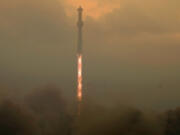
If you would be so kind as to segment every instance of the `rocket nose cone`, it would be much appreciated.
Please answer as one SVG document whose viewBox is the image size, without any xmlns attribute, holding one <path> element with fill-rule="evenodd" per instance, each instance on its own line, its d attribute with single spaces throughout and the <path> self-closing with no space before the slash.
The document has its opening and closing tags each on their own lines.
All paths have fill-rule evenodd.
<svg viewBox="0 0 180 135">
<path fill-rule="evenodd" d="M 78 9 L 78 11 L 82 12 L 83 10 L 82 6 L 81 5 Z"/>
</svg>

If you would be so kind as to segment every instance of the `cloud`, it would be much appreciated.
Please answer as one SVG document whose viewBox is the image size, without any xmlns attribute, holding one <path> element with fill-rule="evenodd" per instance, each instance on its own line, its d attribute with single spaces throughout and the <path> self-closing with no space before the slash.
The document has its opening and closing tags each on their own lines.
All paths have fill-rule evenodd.
<svg viewBox="0 0 180 135">
<path fill-rule="evenodd" d="M 76 112 L 76 106 L 67 106 L 67 103 L 62 97 L 61 92 L 58 88 L 52 86 L 48 86 L 37 90 L 29 94 L 24 96 L 18 102 L 12 99 L 8 100 L 4 100 L 0 102 L 0 133 L 9 135 L 13 134 L 26 135 L 47 135 L 51 134 L 56 135 L 62 134 L 63 135 L 67 135 L 77 133 L 81 135 L 93 135 L 117 135 L 121 134 L 128 135 L 137 135 L 141 134 L 152 135 L 175 135 L 179 134 L 180 110 L 179 108 L 174 109 L 159 113 L 152 111 L 146 110 L 146 111 L 131 107 L 127 106 L 123 106 L 116 104 L 116 107 L 106 107 L 95 104 L 87 100 L 82 104 L 81 109 L 81 115 L 77 117 L 74 115 Z M 72 108 L 67 111 L 67 107 Z M 19 96 L 18 94 L 15 96 Z"/>
<path fill-rule="evenodd" d="M 37 135 L 38 131 L 38 127 L 37 124 L 36 119 L 32 113 L 27 109 L 26 109 L 22 106 L 20 106 L 14 103 L 15 102 L 8 101 L 4 101 L 6 102 L 1 103 L 0 110 L 0 132 L 1 134 L 5 134 L 10 135 L 10 134 L 29 135 Z"/>
<path fill-rule="evenodd" d="M 64 1 L 65 5 L 65 10 L 67 14 L 67 15 L 71 17 L 71 16 L 76 14 L 73 14 L 73 12 L 74 11 L 80 6 L 82 6 L 84 9 L 84 15 L 86 18 L 86 16 L 90 17 L 94 19 L 98 19 L 103 16 L 107 14 L 112 12 L 115 9 L 120 8 L 120 3 L 117 1 L 109 1 L 93 0 L 89 1 L 91 0 L 66 0 L 68 1 Z"/>
<path fill-rule="evenodd" d="M 12 99 L 4 100 L 0 102 L 0 134 L 13 135 L 11 134 L 26 135 L 50 135 L 48 134 L 54 135 L 63 134 L 61 135 L 66 135 L 72 132 L 72 118 L 67 111 L 66 104 L 65 106 L 65 101 L 63 100 L 59 89 L 52 87 L 47 87 L 32 93 L 32 94 L 24 96 L 24 100 L 20 100 L 19 98 L 19 102 L 16 101 Z M 18 94 L 15 96 L 19 96 Z"/>
<path fill-rule="evenodd" d="M 177 99 L 171 100 L 172 102 L 179 101 L 176 93 L 179 88 L 178 83 L 174 84 L 180 80 L 179 71 L 179 42 L 180 44 L 179 35 L 179 2 L 176 0 L 150 0 L 146 1 L 142 0 L 136 0 L 132 1 L 128 0 L 103 0 L 93 1 L 90 2 L 96 3 L 93 12 L 103 12 L 101 16 L 95 19 L 89 16 L 84 19 L 83 39 L 84 44 L 83 49 L 83 71 L 85 87 L 90 83 L 94 86 L 98 85 L 98 89 L 104 90 L 104 84 L 108 83 L 111 88 L 106 88 L 115 93 L 126 91 L 127 87 L 121 87 L 120 83 L 131 84 L 147 84 L 151 83 L 155 88 L 160 82 L 163 85 L 175 85 L 168 93 L 174 92 L 173 94 Z M 29 1 L 19 0 L 14 1 L 8 0 L 1 0 L 0 5 L 0 42 L 1 46 L 0 53 L 0 59 L 1 63 L 0 70 L 1 75 L 0 79 L 2 83 L 8 84 L 9 81 L 13 86 L 26 87 L 26 86 L 33 87 L 48 83 L 55 83 L 67 88 L 72 88 L 63 91 L 72 96 L 76 83 L 76 39 L 77 33 L 76 23 L 77 19 L 76 2 L 71 5 L 66 5 L 64 0 L 44 0 L 46 1 L 36 0 Z M 143 90 L 133 85 L 136 92 L 136 98 Z M 73 12 L 72 16 L 67 16 L 66 10 Z M 164 101 L 168 97 L 162 97 L 160 102 L 165 104 Z M 150 90 L 152 95 L 156 93 L 157 89 Z M 155 101 L 159 101 L 160 97 L 156 97 Z M 143 89 L 149 90 L 148 85 Z M 107 13 L 103 11 L 108 8 Z M 90 1 L 84 1 L 88 3 Z"/>
<path fill-rule="evenodd" d="M 1 39 L 1 58 L 2 63 L 1 72 L 3 72 L 9 76 L 10 80 L 11 76 L 30 76 L 27 78 L 32 78 L 32 76 L 45 76 L 44 82 L 48 81 L 47 78 L 52 78 L 58 74 L 60 74 L 65 78 L 67 77 L 65 73 L 72 72 L 70 67 L 75 67 L 75 60 L 74 55 L 76 55 L 75 45 L 73 46 L 75 38 L 70 24 L 69 24 L 63 8 L 59 2 L 55 0 L 51 1 L 32 1 L 26 2 L 22 0 L 17 0 L 16 2 L 6 1 L 2 0 L 0 4 L 2 8 L 0 8 L 1 12 L 1 19 L 3 20 L 0 25 L 1 33 L 0 31 Z M 57 71 L 54 73 L 47 73 L 52 70 Z M 63 59 L 66 58 L 66 61 Z M 2 70 L 6 70 L 5 72 Z M 66 72 L 63 71 L 66 70 Z"/>
<path fill-rule="evenodd" d="M 119 106 L 118 108 L 114 109 L 109 109 L 100 107 L 96 105 L 89 104 L 85 104 L 83 107 L 81 115 L 77 123 L 79 128 L 78 133 L 81 134 L 92 135 L 90 134 L 99 135 L 117 135 L 121 134 L 128 135 L 137 135 L 141 134 L 154 135 L 177 135 L 179 132 L 179 126 L 178 128 L 180 114 L 179 113 L 179 108 L 162 113 L 158 113 L 150 111 L 142 111 L 136 108 L 126 107 Z"/>
</svg>

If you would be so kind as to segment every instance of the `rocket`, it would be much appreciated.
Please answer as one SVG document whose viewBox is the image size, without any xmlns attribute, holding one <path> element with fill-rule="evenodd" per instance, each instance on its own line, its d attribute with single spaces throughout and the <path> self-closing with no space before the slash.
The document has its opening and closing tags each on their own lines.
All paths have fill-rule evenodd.
<svg viewBox="0 0 180 135">
<path fill-rule="evenodd" d="M 82 53 L 82 32 L 83 24 L 82 17 L 83 9 L 81 6 L 77 9 L 78 13 L 78 20 L 77 24 L 78 30 L 78 36 L 77 51 L 77 98 L 79 103 L 78 106 L 78 112 L 80 115 L 80 111 L 82 99 L 82 93 L 83 85 L 82 80 L 83 82 L 82 69 L 82 56 L 83 58 Z"/>
<path fill-rule="evenodd" d="M 77 54 L 80 55 L 82 54 L 82 34 L 83 22 L 82 17 L 83 9 L 81 6 L 77 9 L 78 13 L 78 20 L 77 24 L 78 30 L 78 43 L 77 46 L 78 44 L 77 49 Z"/>
</svg>

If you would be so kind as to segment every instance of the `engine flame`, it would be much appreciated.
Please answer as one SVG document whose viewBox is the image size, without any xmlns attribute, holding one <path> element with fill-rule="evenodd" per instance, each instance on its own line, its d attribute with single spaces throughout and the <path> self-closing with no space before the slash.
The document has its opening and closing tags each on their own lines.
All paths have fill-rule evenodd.
<svg viewBox="0 0 180 135">
<path fill-rule="evenodd" d="M 77 66 L 78 64 L 77 70 L 78 68 L 78 73 L 77 78 L 78 76 L 77 81 L 77 97 L 79 102 L 83 101 L 82 100 L 82 55 L 78 55 L 78 61 Z"/>
</svg>

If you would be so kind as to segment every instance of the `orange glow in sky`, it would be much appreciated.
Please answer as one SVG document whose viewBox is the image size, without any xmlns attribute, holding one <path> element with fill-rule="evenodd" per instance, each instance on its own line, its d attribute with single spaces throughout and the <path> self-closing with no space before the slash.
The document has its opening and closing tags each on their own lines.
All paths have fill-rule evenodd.
<svg viewBox="0 0 180 135">
<path fill-rule="evenodd" d="M 81 5 L 84 9 L 84 14 L 85 18 L 87 16 L 94 18 L 92 19 L 98 19 L 98 18 L 107 14 L 113 11 L 114 9 L 119 8 L 120 8 L 120 5 L 118 3 L 114 3 L 110 1 L 109 2 L 101 0 L 66 0 L 65 4 L 67 8 L 66 12 L 68 16 L 72 16 L 73 15 L 73 11 Z"/>
</svg>

